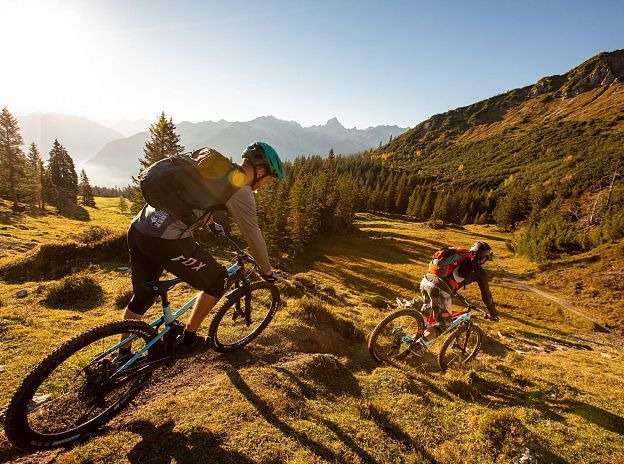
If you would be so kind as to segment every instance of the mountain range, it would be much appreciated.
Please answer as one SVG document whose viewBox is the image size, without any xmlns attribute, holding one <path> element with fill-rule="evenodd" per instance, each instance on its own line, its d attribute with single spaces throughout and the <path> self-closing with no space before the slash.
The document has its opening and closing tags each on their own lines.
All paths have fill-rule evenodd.
<svg viewBox="0 0 624 464">
<path fill-rule="evenodd" d="M 188 150 L 204 146 L 210 146 L 239 162 L 243 150 L 251 142 L 257 140 L 265 141 L 272 144 L 284 159 L 292 159 L 297 156 L 318 154 L 325 156 L 332 147 L 338 153 L 349 154 L 359 152 L 376 147 L 408 130 L 397 126 L 377 126 L 364 129 L 346 128 L 335 118 L 328 120 L 326 124 L 303 127 L 295 121 L 284 121 L 271 116 L 262 116 L 246 122 L 206 121 L 196 123 L 182 122 L 176 125 L 176 130 L 180 134 L 182 145 Z M 85 166 L 94 183 L 100 185 L 126 185 L 132 176 L 136 174 L 139 168 L 138 159 L 143 156 L 143 147 L 150 134 L 146 131 L 108 142 Z"/>
<path fill-rule="evenodd" d="M 17 116 L 20 131 L 26 146 L 33 142 L 37 144 L 44 158 L 47 158 L 52 146 L 54 139 L 58 139 L 65 147 L 76 162 L 81 163 L 93 157 L 106 143 L 124 137 L 121 133 L 96 122 L 77 116 L 52 113 L 31 113 L 23 116 Z"/>
<path fill-rule="evenodd" d="M 214 121 L 205 121 L 194 123 L 186 121 L 177 124 L 176 128 L 181 137 L 181 143 L 188 151 L 203 146 L 210 146 L 239 161 L 240 154 L 251 141 L 260 140 L 270 142 L 284 159 L 292 159 L 298 155 L 327 154 L 331 147 L 338 153 L 351 154 L 374 148 L 409 129 L 388 125 L 370 127 L 366 129 L 346 128 L 335 118 L 328 120 L 326 124 L 303 127 L 295 121 L 284 121 L 271 116 L 263 116 L 246 122 Z M 108 127 L 82 117 L 51 113 L 33 113 L 17 117 L 26 148 L 32 141 L 38 145 L 43 156 L 46 160 L 54 139 L 58 139 L 66 148 L 78 166 L 85 168 L 93 184 L 105 186 L 126 185 L 137 172 L 139 167 L 138 158 L 143 157 L 143 146 L 150 136 L 147 129 L 150 123 L 146 120 L 121 120 Z"/>
</svg>

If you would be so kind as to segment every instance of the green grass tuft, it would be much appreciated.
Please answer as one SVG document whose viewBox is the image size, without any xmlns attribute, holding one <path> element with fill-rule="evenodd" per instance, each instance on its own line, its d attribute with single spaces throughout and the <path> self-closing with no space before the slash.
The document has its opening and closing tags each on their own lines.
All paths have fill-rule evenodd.
<svg viewBox="0 0 624 464">
<path fill-rule="evenodd" d="M 103 289 L 96 280 L 90 275 L 86 273 L 77 273 L 66 277 L 45 287 L 45 298 L 41 301 L 46 306 L 59 309 L 84 310 L 92 309 L 98 306 L 102 303 L 104 295 Z"/>
</svg>

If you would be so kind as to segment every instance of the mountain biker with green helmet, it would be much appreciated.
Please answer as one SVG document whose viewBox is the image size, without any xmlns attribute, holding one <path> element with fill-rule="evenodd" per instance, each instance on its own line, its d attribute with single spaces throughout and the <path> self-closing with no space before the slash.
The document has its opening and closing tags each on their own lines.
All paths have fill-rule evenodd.
<svg viewBox="0 0 624 464">
<path fill-rule="evenodd" d="M 124 319 L 140 319 L 155 301 L 156 296 L 146 288 L 145 282 L 158 280 L 165 269 L 200 291 L 191 315 L 184 332 L 178 339 L 178 352 L 183 354 L 196 352 L 208 347 L 206 341 L 195 333 L 205 318 L 223 294 L 226 288 L 227 270 L 193 239 L 192 230 L 196 227 L 202 228 L 207 226 L 219 234 L 224 229 L 212 219 L 212 212 L 219 209 L 228 211 L 238 225 L 240 230 L 263 274 L 264 280 L 275 281 L 278 277 L 271 267 L 266 245 L 258 224 L 256 205 L 253 192 L 267 184 L 273 178 L 283 180 L 285 176 L 283 164 L 274 148 L 263 142 L 253 142 L 242 153 L 243 163 L 239 166 L 211 148 L 196 150 L 191 156 L 199 156 L 209 160 L 211 164 L 202 171 L 202 187 L 214 197 L 214 203 L 209 212 L 192 210 L 193 217 L 184 219 L 174 216 L 169 209 L 159 210 L 147 203 L 133 220 L 128 231 L 128 241 L 132 275 L 133 295 L 124 313 Z M 120 350 L 118 363 L 131 356 L 131 348 L 126 346 Z M 171 187 L 171 191 L 175 192 L 177 188 Z"/>
<path fill-rule="evenodd" d="M 474 282 L 478 284 L 483 302 L 488 310 L 490 320 L 498 322 L 498 315 L 489 286 L 487 276 L 482 266 L 488 261 L 492 261 L 494 256 L 492 248 L 486 242 L 478 241 L 469 250 L 458 248 L 446 248 L 435 253 L 429 267 L 429 271 L 423 278 L 420 284 L 420 289 L 426 304 L 430 306 L 437 324 L 430 330 L 426 330 L 423 335 L 411 348 L 416 354 L 422 354 L 426 346 L 430 344 L 447 329 L 452 322 L 452 297 L 455 292 Z"/>
</svg>

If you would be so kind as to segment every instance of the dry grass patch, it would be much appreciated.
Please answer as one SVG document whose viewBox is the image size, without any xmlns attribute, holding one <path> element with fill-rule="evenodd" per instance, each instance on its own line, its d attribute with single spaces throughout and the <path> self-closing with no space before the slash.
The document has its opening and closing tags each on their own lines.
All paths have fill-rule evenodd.
<svg viewBox="0 0 624 464">
<path fill-rule="evenodd" d="M 19 258 L 6 263 L 0 266 L 0 276 L 9 281 L 14 281 L 48 279 L 55 279 L 84 268 L 90 264 L 101 261 L 127 260 L 128 252 L 125 234 L 126 233 L 98 227 L 87 231 L 80 236 L 81 240 L 88 240 L 83 243 L 72 241 L 61 244 L 43 244 L 38 246 L 30 252 Z"/>
</svg>

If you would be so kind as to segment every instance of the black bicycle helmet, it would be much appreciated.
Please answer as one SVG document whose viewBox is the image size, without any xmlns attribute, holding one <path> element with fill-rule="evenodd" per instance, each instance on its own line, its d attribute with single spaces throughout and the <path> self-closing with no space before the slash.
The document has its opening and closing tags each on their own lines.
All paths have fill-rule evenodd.
<svg viewBox="0 0 624 464">
<path fill-rule="evenodd" d="M 493 260 L 494 255 L 492 250 L 490 246 L 486 242 L 478 241 L 471 247 L 470 251 L 475 254 L 475 258 L 479 264 L 484 264 L 485 262 Z"/>
</svg>

